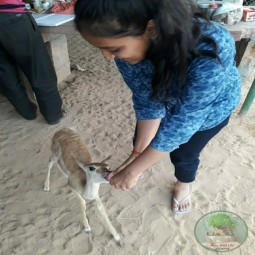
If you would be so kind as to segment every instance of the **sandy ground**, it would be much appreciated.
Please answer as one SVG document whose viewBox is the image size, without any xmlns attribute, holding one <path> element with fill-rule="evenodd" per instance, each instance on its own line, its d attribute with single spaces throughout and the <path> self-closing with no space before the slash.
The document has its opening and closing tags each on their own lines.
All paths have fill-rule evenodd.
<svg viewBox="0 0 255 255">
<path fill-rule="evenodd" d="M 76 198 L 66 185 L 66 180 L 54 165 L 52 176 L 52 189 L 50 193 L 44 193 L 43 187 L 50 150 L 50 142 L 54 132 L 63 127 L 76 127 L 82 135 L 95 160 L 101 160 L 109 155 L 113 156 L 110 163 L 113 168 L 119 165 L 129 154 L 132 148 L 132 138 L 135 120 L 131 100 L 131 95 L 113 63 L 105 63 L 98 51 L 90 47 L 78 36 L 68 36 L 71 63 L 83 67 L 84 71 L 73 70 L 72 75 L 61 84 L 61 95 L 68 114 L 59 125 L 51 126 L 47 125 L 39 113 L 35 121 L 26 121 L 18 115 L 4 97 L 0 96 L 0 229 L 0 255 L 16 254 L 21 255 L 76 255 L 80 254 L 101 255 L 203 255 L 216 254 L 203 248 L 195 239 L 194 228 L 196 223 L 203 214 L 218 210 L 226 210 L 237 214 L 245 220 L 249 228 L 249 234 L 245 244 L 228 254 L 255 255 L 255 202 L 255 103 L 246 116 L 241 118 L 237 115 L 240 106 L 233 115 L 228 126 L 208 144 L 201 156 L 201 163 L 196 182 L 192 186 L 192 199 L 193 207 L 191 212 L 182 216 L 176 216 L 170 210 L 171 191 L 175 181 L 172 166 L 167 158 L 146 171 L 145 176 L 134 189 L 125 192 L 116 190 L 108 185 L 102 185 L 100 191 L 101 198 L 111 221 L 121 235 L 123 246 L 119 247 L 111 237 L 94 203 L 88 203 L 87 214 L 93 231 L 90 236 L 81 229 L 81 212 Z M 243 93 L 248 93 L 244 84 Z"/>
</svg>

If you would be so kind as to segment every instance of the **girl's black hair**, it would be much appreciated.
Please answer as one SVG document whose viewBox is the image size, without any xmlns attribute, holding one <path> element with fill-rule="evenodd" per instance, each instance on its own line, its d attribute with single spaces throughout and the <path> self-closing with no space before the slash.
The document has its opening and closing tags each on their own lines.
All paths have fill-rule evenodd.
<svg viewBox="0 0 255 255">
<path fill-rule="evenodd" d="M 177 84 L 181 89 L 185 82 L 187 74 L 188 66 L 195 57 L 204 56 L 219 59 L 217 53 L 217 45 L 212 38 L 201 35 L 200 27 L 198 18 L 194 17 L 193 7 L 190 0 L 78 0 L 75 6 L 75 20 L 76 26 L 79 31 L 88 31 L 96 36 L 109 37 L 138 36 L 142 35 L 146 30 L 148 22 L 152 19 L 155 23 L 156 37 L 152 41 L 148 51 L 148 57 L 154 65 L 155 69 L 152 81 L 152 97 L 161 101 L 167 100 L 171 84 Z M 198 42 L 208 43 L 212 45 L 213 51 L 200 51 L 195 48 Z"/>
</svg>

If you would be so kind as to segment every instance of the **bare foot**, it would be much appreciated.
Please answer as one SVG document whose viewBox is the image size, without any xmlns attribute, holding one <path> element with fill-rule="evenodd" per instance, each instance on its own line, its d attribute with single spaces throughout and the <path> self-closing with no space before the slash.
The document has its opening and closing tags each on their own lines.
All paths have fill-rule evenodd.
<svg viewBox="0 0 255 255">
<path fill-rule="evenodd" d="M 174 187 L 173 196 L 174 198 L 172 204 L 172 208 L 173 212 L 184 212 L 189 210 L 191 206 L 191 200 L 189 195 L 191 191 L 190 187 L 190 183 L 185 183 L 178 181 L 177 182 Z"/>
</svg>

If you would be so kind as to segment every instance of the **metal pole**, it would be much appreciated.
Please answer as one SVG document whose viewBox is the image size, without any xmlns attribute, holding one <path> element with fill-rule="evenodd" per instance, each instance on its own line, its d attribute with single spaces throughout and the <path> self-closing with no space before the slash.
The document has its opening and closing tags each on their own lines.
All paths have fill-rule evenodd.
<svg viewBox="0 0 255 255">
<path fill-rule="evenodd" d="M 255 97 L 255 78 L 250 88 L 245 100 L 239 113 L 241 115 L 246 114 L 251 106 L 253 101 Z"/>
</svg>

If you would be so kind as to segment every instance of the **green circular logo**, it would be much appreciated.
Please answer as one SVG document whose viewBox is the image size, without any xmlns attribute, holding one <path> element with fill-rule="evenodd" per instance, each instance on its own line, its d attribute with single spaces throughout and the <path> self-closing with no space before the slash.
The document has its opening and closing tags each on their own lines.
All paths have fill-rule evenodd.
<svg viewBox="0 0 255 255">
<path fill-rule="evenodd" d="M 248 229 L 246 224 L 244 220 L 238 215 L 231 212 L 225 211 L 216 211 L 207 214 L 201 217 L 198 221 L 195 226 L 195 236 L 200 245 L 207 249 L 215 251 L 224 252 L 233 250 L 241 246 L 245 241 L 247 237 L 248 233 Z"/>
</svg>

